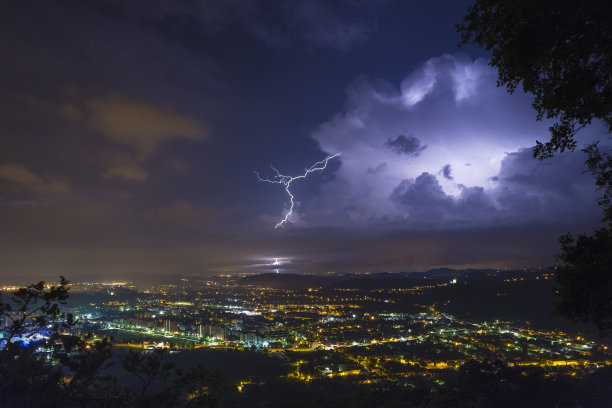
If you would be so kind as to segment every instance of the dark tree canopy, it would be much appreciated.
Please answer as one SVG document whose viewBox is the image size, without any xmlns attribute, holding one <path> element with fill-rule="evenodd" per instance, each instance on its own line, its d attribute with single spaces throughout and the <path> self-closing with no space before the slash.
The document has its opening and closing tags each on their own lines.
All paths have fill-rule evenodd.
<svg viewBox="0 0 612 408">
<path fill-rule="evenodd" d="M 544 160 L 556 153 L 577 148 L 576 133 L 595 119 L 601 120 L 608 127 L 608 133 L 612 132 L 612 2 L 608 0 L 476 0 L 475 4 L 469 8 L 462 24 L 455 26 L 461 35 L 462 44 L 475 43 L 491 52 L 490 64 L 498 69 L 498 86 L 505 86 L 511 94 L 521 85 L 524 91 L 534 95 L 533 105 L 538 114 L 538 119 L 552 118 L 558 121 L 550 127 L 551 139 L 546 142 L 535 141 L 534 156 Z M 556 307 L 557 313 L 572 319 L 595 323 L 603 335 L 610 334 L 612 327 L 612 225 L 606 225 L 592 236 L 580 235 L 576 240 L 569 235 L 560 238 L 561 252 L 557 257 L 562 263 L 557 274 L 558 293 L 560 300 Z M 605 222 L 612 224 L 612 156 L 607 145 L 603 150 L 597 141 L 582 149 L 587 155 L 586 165 L 595 178 L 595 184 L 603 193 L 598 202 L 602 206 Z"/>
<path fill-rule="evenodd" d="M 612 235 L 609 229 L 603 228 L 595 232 L 594 236 L 580 235 L 575 239 L 568 234 L 560 238 L 562 249 L 558 257 L 564 264 L 557 270 L 557 281 L 560 300 L 557 304 L 556 309 L 559 314 L 576 320 L 593 322 L 603 335 L 612 333 L 612 280 L 610 276 L 612 272 Z"/>
<path fill-rule="evenodd" d="M 154 408 L 159 407 L 219 407 L 222 399 L 233 387 L 219 371 L 211 372 L 198 365 L 186 370 L 173 369 L 173 365 L 164 360 L 165 352 L 144 353 L 131 351 L 121 361 L 125 373 L 135 376 L 141 384 L 138 391 L 122 384 L 117 377 L 103 372 L 111 366 L 112 347 L 110 339 L 97 339 L 91 334 L 71 334 L 66 332 L 76 323 L 72 315 L 63 313 L 61 309 L 69 297 L 69 281 L 60 276 L 60 285 L 49 285 L 42 281 L 13 291 L 10 301 L 4 301 L 0 295 L 0 317 L 8 324 L 2 329 L 4 342 L 0 344 L 0 407 L 65 408 L 130 407 Z M 44 332 L 43 339 L 28 343 Z"/>
<path fill-rule="evenodd" d="M 538 111 L 538 118 L 557 118 L 558 122 L 551 127 L 551 140 L 545 143 L 538 142 L 534 153 L 541 158 L 550 157 L 555 151 L 574 150 L 576 146 L 574 133 L 595 119 L 601 119 L 612 132 L 612 3 L 608 0 L 478 0 L 468 10 L 463 23 L 456 26 L 461 35 L 462 43 L 476 43 L 492 53 L 490 64 L 499 70 L 498 86 L 505 86 L 512 93 L 520 84 L 526 92 L 534 95 L 533 107 Z"/>
</svg>

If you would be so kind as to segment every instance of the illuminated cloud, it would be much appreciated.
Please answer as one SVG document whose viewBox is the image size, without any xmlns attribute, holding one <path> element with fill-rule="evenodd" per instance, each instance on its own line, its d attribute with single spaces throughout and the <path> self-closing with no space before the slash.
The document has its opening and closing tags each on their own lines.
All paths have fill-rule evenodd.
<svg viewBox="0 0 612 408">
<path fill-rule="evenodd" d="M 420 102 L 430 93 L 436 84 L 437 80 L 437 72 L 434 66 L 434 60 L 429 60 L 421 69 L 405 79 L 401 85 L 402 100 L 407 107 L 411 107 Z"/>
<path fill-rule="evenodd" d="M 445 55 L 428 60 L 422 67 L 406 77 L 397 91 L 389 84 L 376 84 L 360 79 L 349 87 L 346 111 L 335 115 L 314 132 L 313 137 L 325 152 L 342 151 L 341 164 L 333 179 L 322 186 L 320 195 L 302 207 L 302 220 L 317 225 L 366 225 L 390 221 L 414 228 L 445 228 L 513 224 L 537 219 L 562 220 L 577 210 L 580 214 L 595 213 L 593 180 L 584 171 L 584 156 L 579 153 L 563 155 L 544 162 L 533 159 L 529 148 L 536 139 L 546 139 L 548 130 L 546 123 L 537 122 L 528 96 L 519 92 L 510 96 L 506 90 L 495 86 L 497 73 L 481 59 L 475 61 Z"/>
<path fill-rule="evenodd" d="M 399 154 L 418 156 L 428 146 L 421 146 L 419 139 L 411 135 L 407 136 L 403 135 L 398 135 L 395 139 L 391 139 L 384 144 L 393 151 Z"/>
<path fill-rule="evenodd" d="M 106 163 L 106 170 L 101 173 L 101 177 L 105 179 L 118 178 L 128 182 L 145 182 L 149 176 L 141 164 L 153 155 L 161 144 L 167 141 L 177 139 L 201 140 L 207 137 L 208 131 L 200 122 L 193 118 L 155 105 L 131 99 L 123 95 L 112 94 L 106 97 L 87 99 L 64 104 L 60 110 L 62 116 L 102 135 L 109 140 L 130 149 L 129 154 L 105 155 L 114 157 Z"/>
<path fill-rule="evenodd" d="M 10 183 L 15 190 L 28 192 L 40 195 L 44 195 L 65 194 L 69 192 L 69 185 L 63 181 L 53 180 L 36 175 L 21 164 L 7 164 L 5 165 L 0 165 L 0 179 Z"/>
<path fill-rule="evenodd" d="M 101 176 L 102 178 L 107 179 L 117 177 L 127 181 L 139 182 L 143 182 L 147 180 L 148 176 L 147 172 L 139 166 L 135 164 L 123 164 L 114 166 L 105 171 Z"/>
<path fill-rule="evenodd" d="M 143 160 L 153 154 L 160 143 L 167 140 L 181 138 L 196 140 L 202 140 L 207 134 L 206 130 L 196 119 L 147 103 L 130 99 L 122 95 L 114 94 L 103 98 L 87 100 L 82 106 L 67 104 L 63 109 L 69 119 L 80 119 L 89 127 L 116 142 L 131 147 L 137 154 L 138 160 Z"/>
</svg>

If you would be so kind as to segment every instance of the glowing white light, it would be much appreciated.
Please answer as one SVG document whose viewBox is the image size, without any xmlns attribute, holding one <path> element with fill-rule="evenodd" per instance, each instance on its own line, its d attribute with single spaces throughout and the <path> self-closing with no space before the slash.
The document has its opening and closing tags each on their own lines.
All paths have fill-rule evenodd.
<svg viewBox="0 0 612 408">
<path fill-rule="evenodd" d="M 437 73 L 432 62 L 428 61 L 425 65 L 422 72 L 415 73 L 404 80 L 401 86 L 403 100 L 406 106 L 410 108 L 423 100 L 433 89 L 437 82 Z"/>
<path fill-rule="evenodd" d="M 285 190 L 290 198 L 290 205 L 283 218 L 280 222 L 275 225 L 275 229 L 283 225 L 287 222 L 292 222 L 291 217 L 293 213 L 294 203 L 294 196 L 290 190 L 290 186 L 293 181 L 306 178 L 310 173 L 323 170 L 327 167 L 328 161 L 341 155 L 341 152 L 327 157 L 323 160 L 316 163 L 305 170 L 304 174 L 294 177 L 283 175 L 274 167 L 270 166 L 276 173 L 273 179 L 269 179 L 260 177 L 259 173 L 255 171 L 258 179 L 260 181 L 276 184 L 281 184 L 285 186 Z"/>
</svg>

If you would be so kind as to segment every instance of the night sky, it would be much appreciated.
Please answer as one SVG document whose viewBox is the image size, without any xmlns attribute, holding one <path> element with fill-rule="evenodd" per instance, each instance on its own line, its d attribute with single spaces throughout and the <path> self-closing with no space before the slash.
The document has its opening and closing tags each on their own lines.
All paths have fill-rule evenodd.
<svg viewBox="0 0 612 408">
<path fill-rule="evenodd" d="M 531 145 L 546 139 L 549 122 L 537 122 L 529 95 L 496 87 L 496 71 L 488 66 L 487 52 L 475 47 L 458 48 L 459 36 L 454 29 L 472 1 L 276 0 L 43 0 L 6 2 L 0 19 L 0 275 L 4 279 L 50 279 L 61 274 L 71 279 L 127 278 L 141 280 L 166 275 L 275 271 L 287 273 L 418 271 L 436 267 L 533 267 L 553 264 L 557 237 L 565 232 L 591 232 L 601 218 L 592 177 L 585 172 L 583 153 L 564 154 L 542 162 L 532 158 Z M 275 176 L 270 164 L 285 175 L 296 176 L 315 163 L 338 152 L 327 168 L 291 185 L 296 202 L 292 223 L 275 229 L 290 201 L 282 186 L 258 182 L 254 170 L 266 177 Z M 580 133 L 579 145 L 605 133 L 597 122 Z"/>
</svg>

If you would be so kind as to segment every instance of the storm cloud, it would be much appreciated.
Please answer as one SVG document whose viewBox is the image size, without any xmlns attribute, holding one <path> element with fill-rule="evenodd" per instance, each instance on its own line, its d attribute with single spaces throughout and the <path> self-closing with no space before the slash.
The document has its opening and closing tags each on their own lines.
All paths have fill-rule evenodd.
<svg viewBox="0 0 612 408">
<path fill-rule="evenodd" d="M 98 5 L 106 9 L 111 8 L 126 18 L 132 18 L 147 24 L 164 25 L 171 26 L 174 22 L 184 20 L 196 21 L 201 25 L 201 29 L 211 34 L 220 34 L 239 28 L 246 31 L 261 43 L 272 48 L 286 48 L 306 45 L 310 47 L 346 51 L 365 43 L 376 27 L 376 19 L 377 5 L 385 2 L 380 0 L 367 2 L 353 1 L 327 2 L 319 0 L 286 1 L 262 0 L 247 1 L 237 0 L 188 0 L 177 2 L 162 0 L 133 1 L 97 0 Z"/>
<path fill-rule="evenodd" d="M 418 156 L 428 146 L 421 146 L 419 139 L 411 135 L 407 136 L 403 135 L 400 135 L 393 139 L 389 139 L 385 144 L 388 148 L 395 152 L 399 154 Z"/>
<path fill-rule="evenodd" d="M 444 178 L 448 179 L 449 180 L 453 180 L 452 173 L 452 167 L 450 164 L 446 164 L 442 169 L 441 172 Z"/>
<path fill-rule="evenodd" d="M 563 223 L 571 219 L 595 219 L 597 211 L 593 181 L 585 172 L 584 155 L 580 153 L 564 154 L 547 161 L 533 160 L 530 146 L 538 139 L 547 138 L 547 124 L 536 121 L 528 96 L 519 92 L 513 95 L 495 86 L 496 72 L 481 58 L 474 61 L 452 55 L 444 55 L 429 60 L 403 80 L 398 89 L 389 84 L 358 79 L 348 90 L 348 109 L 335 115 L 312 134 L 327 153 L 342 152 L 340 168 L 336 171 L 335 179 L 322 186 L 320 195 L 302 207 L 301 219 L 315 224 L 332 222 L 336 225 L 370 225 L 392 220 L 405 228 L 431 228 L 440 229 L 513 225 L 536 221 Z M 397 138 L 389 139 L 387 134 L 400 134 Z M 417 133 L 419 138 L 403 135 Z"/>
<path fill-rule="evenodd" d="M 94 0 L 88 1 L 36 0 L 6 3 L 2 37 L 0 92 L 0 274 L 38 280 L 58 277 L 129 275 L 138 279 L 150 273 L 201 273 L 270 270 L 270 263 L 282 258 L 284 271 L 307 272 L 421 270 L 436 266 L 531 266 L 551 259 L 557 236 L 568 231 L 583 232 L 600 221 L 591 177 L 585 172 L 581 153 L 565 154 L 543 162 L 532 159 L 530 147 L 536 139 L 546 140 L 548 123 L 538 123 L 529 96 L 518 91 L 512 96 L 495 85 L 497 75 L 480 49 L 464 48 L 471 56 L 440 55 L 456 48 L 455 23 L 463 16 L 470 0 L 448 1 L 442 14 L 438 2 L 273 0 Z M 273 229 L 289 200 L 282 186 L 259 183 L 252 172 L 274 166 L 287 175 L 302 174 L 305 168 L 333 153 L 343 153 L 325 170 L 295 184 L 295 224 Z M 595 126 L 582 132 L 602 135 Z"/>
</svg>

